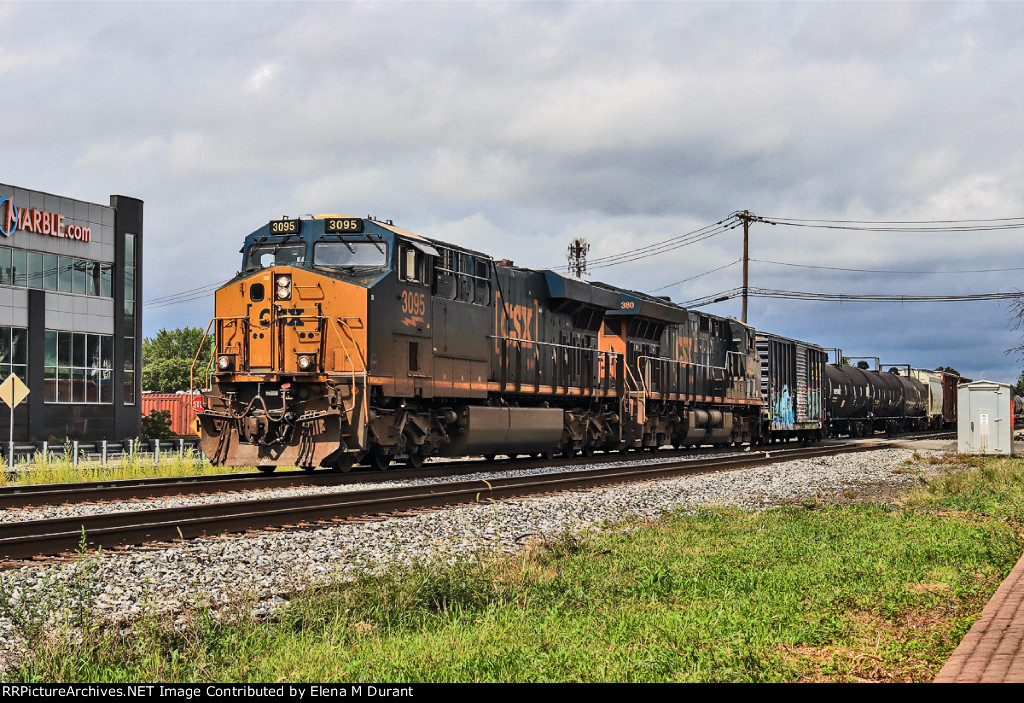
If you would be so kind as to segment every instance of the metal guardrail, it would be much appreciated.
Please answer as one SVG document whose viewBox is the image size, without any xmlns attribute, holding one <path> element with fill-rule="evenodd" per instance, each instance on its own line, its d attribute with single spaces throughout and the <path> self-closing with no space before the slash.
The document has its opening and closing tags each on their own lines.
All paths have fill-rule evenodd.
<svg viewBox="0 0 1024 703">
<path fill-rule="evenodd" d="M 181 438 L 169 440 L 96 441 L 92 442 L 73 441 L 59 443 L 55 442 L 13 443 L 13 457 L 15 466 L 20 461 L 32 462 L 45 456 L 67 460 L 77 465 L 81 460 L 96 461 L 103 463 L 132 455 L 144 458 L 152 458 L 154 463 L 158 463 L 162 457 L 173 455 L 184 456 L 186 449 L 198 452 L 198 440 Z M 3 443 L 5 457 L 12 456 L 10 442 Z"/>
</svg>

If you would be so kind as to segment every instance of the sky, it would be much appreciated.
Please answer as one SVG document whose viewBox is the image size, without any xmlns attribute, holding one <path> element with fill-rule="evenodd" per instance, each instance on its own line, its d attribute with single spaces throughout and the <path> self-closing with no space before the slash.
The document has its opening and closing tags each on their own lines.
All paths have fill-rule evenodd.
<svg viewBox="0 0 1024 703">
<path fill-rule="evenodd" d="M 241 2 L 6 2 L 0 6 L 0 130 L 4 143 L 0 182 L 103 204 L 118 193 L 145 201 L 143 333 L 206 324 L 213 315 L 212 286 L 235 275 L 244 236 L 272 219 L 328 212 L 390 219 L 406 229 L 540 269 L 563 266 L 573 237 L 587 238 L 591 259 L 616 255 L 692 232 L 743 210 L 768 218 L 886 221 L 970 220 L 1024 217 L 1024 3 L 457 2 Z M 750 286 L 812 292 L 935 295 L 1017 291 L 1024 271 L 954 272 L 1024 266 L 1024 230 L 893 233 L 754 224 L 750 227 Z M 895 364 L 954 367 L 966 376 L 1015 383 L 1024 363 L 1008 349 L 1023 343 L 1006 301 L 955 303 L 835 303 L 751 298 L 747 320 L 759 329 Z M 650 257 L 589 270 L 587 278 L 684 301 L 741 286 L 742 231 L 734 230 Z M 713 314 L 740 317 L 739 299 L 702 307 Z M 942 273 L 876 274 L 834 268 Z"/>
</svg>

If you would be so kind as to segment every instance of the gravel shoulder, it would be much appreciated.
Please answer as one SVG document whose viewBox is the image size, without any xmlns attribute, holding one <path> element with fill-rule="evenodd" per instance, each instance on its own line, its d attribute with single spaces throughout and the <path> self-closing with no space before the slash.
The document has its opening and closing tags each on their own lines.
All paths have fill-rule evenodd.
<svg viewBox="0 0 1024 703">
<path fill-rule="evenodd" d="M 566 532 L 578 532 L 625 520 L 651 520 L 670 510 L 729 505 L 756 511 L 811 499 L 829 502 L 892 502 L 925 477 L 938 474 L 941 468 L 925 464 L 905 465 L 916 449 L 907 447 L 780 463 L 766 467 L 453 508 L 379 520 L 304 530 L 274 530 L 115 551 L 101 554 L 99 582 L 103 585 L 95 606 L 100 614 L 114 620 L 134 617 L 150 610 L 177 609 L 191 602 L 223 602 L 243 597 L 261 598 L 260 611 L 271 610 L 286 594 L 361 571 L 420 560 L 449 559 L 483 553 L 512 553 L 532 539 L 549 539 Z M 0 574 L 8 589 L 31 592 L 47 580 L 65 578 L 76 569 L 73 563 L 41 563 Z M 5 668 L 17 654 L 19 642 L 8 621 L 0 620 L 0 668 Z M 921 455 L 941 454 L 940 450 L 918 450 Z"/>
</svg>

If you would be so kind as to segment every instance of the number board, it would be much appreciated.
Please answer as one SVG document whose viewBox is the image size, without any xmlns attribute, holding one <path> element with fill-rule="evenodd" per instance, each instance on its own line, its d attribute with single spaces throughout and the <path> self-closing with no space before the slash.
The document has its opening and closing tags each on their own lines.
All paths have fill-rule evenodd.
<svg viewBox="0 0 1024 703">
<path fill-rule="evenodd" d="M 324 223 L 325 233 L 331 234 L 336 233 L 359 233 L 363 231 L 363 220 L 359 218 L 333 218 L 329 217 L 324 219 Z"/>
<path fill-rule="evenodd" d="M 300 230 L 300 220 L 296 219 L 292 220 L 280 220 L 270 221 L 269 226 L 270 234 L 298 234 Z"/>
</svg>

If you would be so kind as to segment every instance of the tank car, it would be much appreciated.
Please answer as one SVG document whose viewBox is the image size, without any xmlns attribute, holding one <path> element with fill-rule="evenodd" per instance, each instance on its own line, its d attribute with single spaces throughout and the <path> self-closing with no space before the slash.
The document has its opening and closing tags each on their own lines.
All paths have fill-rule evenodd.
<svg viewBox="0 0 1024 703">
<path fill-rule="evenodd" d="M 845 434 L 853 437 L 873 434 L 877 430 L 890 434 L 927 428 L 932 422 L 929 413 L 930 402 L 929 398 L 930 386 L 908 367 L 902 370 L 893 366 L 887 373 L 879 368 L 872 369 L 863 360 L 856 366 L 841 363 L 827 365 L 828 393 L 827 407 L 829 435 Z"/>
<path fill-rule="evenodd" d="M 280 464 L 343 469 L 363 460 L 382 469 L 397 459 L 418 467 L 428 456 L 572 453 L 660 446 L 754 441 L 760 434 L 759 364 L 753 329 L 736 321 L 681 308 L 664 299 L 545 271 L 521 268 L 470 249 L 416 235 L 389 222 L 338 215 L 271 221 L 245 238 L 241 271 L 215 293 L 215 317 L 210 324 L 216 347 L 210 384 L 200 416 L 203 450 L 216 465 L 255 465 L 268 472 Z"/>
</svg>

